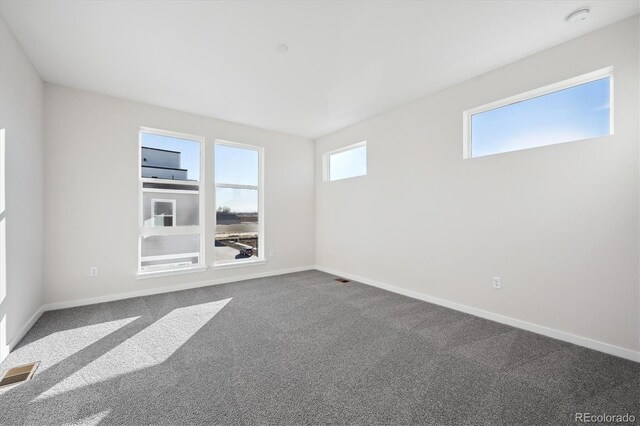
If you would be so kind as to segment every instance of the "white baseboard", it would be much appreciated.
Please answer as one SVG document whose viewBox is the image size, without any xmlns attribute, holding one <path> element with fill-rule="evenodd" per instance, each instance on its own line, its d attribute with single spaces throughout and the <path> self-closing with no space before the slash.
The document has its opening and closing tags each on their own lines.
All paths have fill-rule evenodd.
<svg viewBox="0 0 640 426">
<path fill-rule="evenodd" d="M 4 359 L 15 347 L 22 339 L 36 322 L 45 311 L 44 306 L 41 306 L 30 318 L 27 322 L 13 338 L 8 344 L 6 353 L 4 354 L 4 358 L 0 358 L 0 362 L 4 361 Z"/>
<path fill-rule="evenodd" d="M 640 362 L 640 353 L 635 351 L 532 323 L 449 301 L 355 275 L 317 265 L 291 268 L 219 279 L 154 288 L 131 292 L 53 303 L 44 305 L 37 310 L 14 338 L 7 345 L 8 351 L 0 355 L 0 362 L 4 360 L 1 356 L 6 357 L 15 347 L 44 312 L 48 311 L 101 303 L 137 297 L 190 289 L 260 278 L 315 269 L 331 274 L 340 276 L 369 285 L 473 315 L 578 345 L 623 358 Z"/>
<path fill-rule="evenodd" d="M 0 362 L 1 364 L 8 355 L 10 351 L 9 347 L 6 340 L 7 339 L 6 328 L 6 316 L 3 316 L 0 320 Z"/>
<path fill-rule="evenodd" d="M 457 303 L 410 290 L 405 289 L 359 276 L 316 265 L 315 269 L 324 272 L 376 287 L 413 298 L 421 300 L 490 320 L 574 344 L 630 360 L 640 362 L 640 352 L 635 351 L 588 338 L 540 325 Z"/>
<path fill-rule="evenodd" d="M 272 271 L 218 279 L 169 286 L 159 287 L 130 292 L 81 299 L 77 299 L 69 301 L 57 302 L 43 305 L 36 311 L 19 332 L 9 343 L 4 349 L 0 348 L 0 363 L 4 360 L 31 328 L 44 312 L 48 311 L 101 303 L 137 297 L 171 292 L 222 284 L 291 273 L 315 269 L 315 266 L 303 266 Z"/>
<path fill-rule="evenodd" d="M 315 269 L 315 266 L 303 266 L 258 273 L 248 274 L 239 276 L 231 277 L 167 286 L 151 288 L 142 290 L 102 296 L 60 302 L 50 303 L 43 306 L 44 311 L 48 311 L 88 305 L 144 296 L 159 294 L 216 285 L 266 277 Z"/>
</svg>

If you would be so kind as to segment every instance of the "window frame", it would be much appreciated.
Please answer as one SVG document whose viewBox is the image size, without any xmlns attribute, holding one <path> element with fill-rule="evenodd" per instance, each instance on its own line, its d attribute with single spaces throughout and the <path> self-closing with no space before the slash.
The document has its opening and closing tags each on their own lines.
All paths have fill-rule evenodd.
<svg viewBox="0 0 640 426">
<path fill-rule="evenodd" d="M 323 182 L 332 182 L 343 181 L 355 178 L 367 176 L 369 171 L 368 168 L 368 154 L 367 139 L 359 142 L 333 150 L 323 153 Z M 367 148 L 367 152 L 365 158 L 365 165 L 366 171 L 364 174 L 342 178 L 342 179 L 331 180 L 330 165 L 330 160 L 331 156 L 352 150 L 356 149 L 362 147 Z"/>
<path fill-rule="evenodd" d="M 151 198 L 151 216 L 155 218 L 156 214 L 155 213 L 155 208 L 156 204 L 165 203 L 172 205 L 172 212 L 171 216 L 172 220 L 172 225 L 173 227 L 177 226 L 177 220 L 176 199 L 171 199 Z M 156 192 L 158 191 L 153 191 Z"/>
<path fill-rule="evenodd" d="M 614 69 L 612 65 L 598 70 L 567 79 L 525 92 L 463 111 L 463 159 L 469 159 L 485 157 L 536 148 L 543 147 L 539 146 L 489 154 L 478 157 L 474 157 L 472 151 L 472 125 L 471 120 L 474 115 L 532 99 L 571 88 L 605 78 L 609 78 L 610 111 L 609 122 L 609 134 L 604 136 L 614 135 Z M 567 142 L 559 142 L 542 146 L 551 146 Z M 572 142 L 590 139 L 593 138 L 586 138 L 568 142 Z"/>
<path fill-rule="evenodd" d="M 205 192 L 206 175 L 205 161 L 206 143 L 205 138 L 200 136 L 148 127 L 138 127 L 138 162 L 137 166 L 138 174 L 138 235 L 137 278 L 148 278 L 197 272 L 207 271 L 206 254 Z M 142 178 L 142 137 L 143 133 L 192 141 L 200 143 L 200 174 L 198 182 L 198 192 L 192 191 L 187 192 L 198 196 L 198 225 L 177 226 L 175 199 L 174 203 L 174 225 L 169 227 L 144 227 L 144 193 L 168 193 L 172 192 L 183 193 L 188 191 L 172 190 L 165 190 L 154 188 L 144 189 L 144 182 L 174 184 L 178 182 L 184 185 L 197 185 L 190 181 L 166 179 Z M 149 236 L 170 236 L 172 235 L 199 235 L 199 244 L 198 263 L 193 265 L 169 268 L 159 264 L 158 268 L 149 267 L 142 269 L 142 237 Z M 150 214 L 153 216 L 153 206 Z"/>
<path fill-rule="evenodd" d="M 266 250 L 265 225 L 265 201 L 264 167 L 265 161 L 264 147 L 250 144 L 236 142 L 220 139 L 215 139 L 213 146 L 212 164 L 213 198 L 213 240 L 211 244 L 213 248 L 213 260 L 211 265 L 215 270 L 222 269 L 237 268 L 241 267 L 264 264 L 267 262 Z M 218 187 L 222 188 L 258 190 L 258 250 L 259 256 L 255 259 L 246 260 L 226 263 L 218 263 L 216 259 L 215 246 L 215 236 L 217 229 L 217 196 L 216 191 Z M 258 185 L 229 184 L 225 183 L 218 184 L 216 180 L 216 175 L 215 164 L 216 160 L 215 155 L 217 145 L 222 145 L 235 148 L 253 150 L 258 152 Z"/>
</svg>

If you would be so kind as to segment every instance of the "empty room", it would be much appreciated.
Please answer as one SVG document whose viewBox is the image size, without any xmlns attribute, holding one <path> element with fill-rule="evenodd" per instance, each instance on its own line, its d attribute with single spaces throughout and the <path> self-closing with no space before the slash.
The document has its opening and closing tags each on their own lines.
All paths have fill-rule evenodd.
<svg viewBox="0 0 640 426">
<path fill-rule="evenodd" d="M 640 424 L 640 0 L 446 0 L 348 1 L 0 0 L 0 425 L 316 425 L 527 425 Z"/>
</svg>

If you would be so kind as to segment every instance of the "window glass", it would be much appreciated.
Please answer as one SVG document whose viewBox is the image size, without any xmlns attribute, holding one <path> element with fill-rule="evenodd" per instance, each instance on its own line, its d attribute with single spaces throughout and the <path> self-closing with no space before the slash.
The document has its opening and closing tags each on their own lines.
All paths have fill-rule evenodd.
<svg viewBox="0 0 640 426">
<path fill-rule="evenodd" d="M 259 203 L 261 187 L 260 176 L 260 150 L 221 143 L 217 143 L 215 147 L 216 227 L 215 238 L 215 265 L 235 264 L 259 259 L 263 256 L 262 249 L 263 241 L 261 235 L 263 225 L 260 220 L 260 208 Z"/>
<path fill-rule="evenodd" d="M 143 218 L 145 227 L 166 226 L 199 226 L 199 195 L 196 193 L 172 193 L 171 191 L 161 192 L 145 192 L 143 194 Z M 159 215 L 170 216 L 173 218 L 171 225 L 164 225 L 159 221 L 153 219 Z M 152 206 L 156 209 L 152 212 Z"/>
<path fill-rule="evenodd" d="M 196 234 L 190 234 L 186 235 L 148 236 L 141 239 L 141 266 L 146 269 L 166 269 L 180 267 L 191 266 L 199 263 L 200 249 L 200 235 Z"/>
<path fill-rule="evenodd" d="M 257 150 L 238 148 L 238 147 L 216 144 L 215 151 L 215 177 L 216 183 L 221 183 L 258 186 L 259 158 L 259 153 Z"/>
<path fill-rule="evenodd" d="M 335 153 L 329 153 L 329 180 L 333 181 L 348 178 L 366 175 L 367 173 L 367 149 L 366 145 L 363 145 Z"/>
<path fill-rule="evenodd" d="M 201 220 L 203 203 L 200 187 L 200 166 L 201 152 L 204 140 L 196 137 L 190 138 L 171 132 L 145 129 L 140 132 L 140 171 L 141 223 L 138 267 L 140 273 L 183 269 L 203 262 L 200 242 L 202 238 Z"/>
<path fill-rule="evenodd" d="M 258 207 L 258 189 L 252 189 L 222 188 L 218 187 L 216 190 L 216 207 L 217 211 L 227 211 L 231 213 L 245 215 L 249 214 L 254 215 L 257 219 Z"/>
<path fill-rule="evenodd" d="M 611 133 L 610 77 L 606 77 L 578 85 L 471 115 L 471 156 L 476 157 L 603 136 Z"/>
</svg>

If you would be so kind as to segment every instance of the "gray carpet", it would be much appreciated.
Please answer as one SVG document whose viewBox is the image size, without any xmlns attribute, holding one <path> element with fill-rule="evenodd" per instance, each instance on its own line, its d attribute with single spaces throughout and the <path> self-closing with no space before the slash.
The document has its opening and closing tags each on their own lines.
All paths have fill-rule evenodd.
<svg viewBox="0 0 640 426">
<path fill-rule="evenodd" d="M 35 360 L 43 362 L 32 381 L 0 391 L 0 424 L 328 424 L 574 424 L 573 412 L 618 414 L 631 413 L 640 421 L 640 364 L 607 355 L 357 283 L 338 285 L 329 274 L 310 271 L 45 313 L 0 368 L 4 368 Z"/>
</svg>

